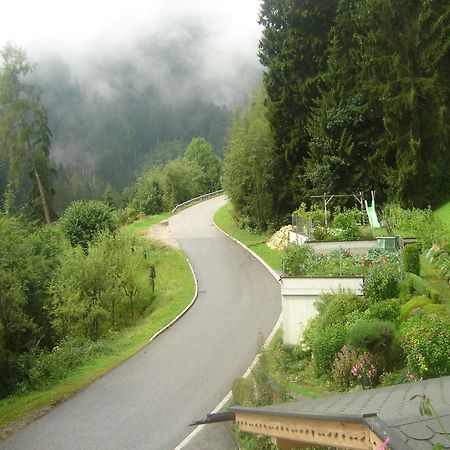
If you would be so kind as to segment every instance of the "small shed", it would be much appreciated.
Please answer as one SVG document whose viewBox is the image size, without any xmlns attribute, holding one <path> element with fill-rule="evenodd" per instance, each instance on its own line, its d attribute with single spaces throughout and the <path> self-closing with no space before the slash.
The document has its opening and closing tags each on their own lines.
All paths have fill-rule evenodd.
<svg viewBox="0 0 450 450">
<path fill-rule="evenodd" d="M 349 291 L 361 297 L 364 277 L 282 277 L 280 280 L 281 287 L 283 342 L 290 344 L 298 344 L 304 328 L 309 320 L 317 314 L 314 304 L 318 297 L 325 293 L 337 293 L 341 291 Z"/>
</svg>

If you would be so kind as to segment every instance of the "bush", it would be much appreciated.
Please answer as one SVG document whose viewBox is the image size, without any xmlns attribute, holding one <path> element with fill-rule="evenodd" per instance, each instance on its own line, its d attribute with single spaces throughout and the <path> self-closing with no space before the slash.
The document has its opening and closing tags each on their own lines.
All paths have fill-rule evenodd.
<svg viewBox="0 0 450 450">
<path fill-rule="evenodd" d="M 357 364 L 359 356 L 358 352 L 350 346 L 344 346 L 338 354 L 334 360 L 331 372 L 332 379 L 340 390 L 345 390 L 355 385 L 356 383 L 355 378 L 352 373 L 352 368 Z"/>
<path fill-rule="evenodd" d="M 412 298 L 404 304 L 401 307 L 400 313 L 400 317 L 402 321 L 407 320 L 411 316 L 418 313 L 422 313 L 424 305 L 430 305 L 434 302 L 429 298 L 423 295 L 421 296 L 416 296 Z"/>
<path fill-rule="evenodd" d="M 95 358 L 109 353 L 110 349 L 100 342 L 93 342 L 89 340 L 77 337 L 67 337 L 54 347 L 51 352 L 41 352 L 36 355 L 28 374 L 28 387 L 32 389 L 38 389 L 46 386 L 51 383 L 64 379 L 69 371 L 86 363 Z"/>
<path fill-rule="evenodd" d="M 330 371 L 332 365 L 338 353 L 345 343 L 346 337 L 346 329 L 344 325 L 339 324 L 329 327 L 324 331 L 317 333 L 312 337 L 311 348 L 314 361 L 316 375 L 320 376 Z"/>
<path fill-rule="evenodd" d="M 373 269 L 365 279 L 363 288 L 364 296 L 374 301 L 381 301 L 397 297 L 399 292 L 398 281 L 398 272 L 395 267 L 386 264 Z"/>
<path fill-rule="evenodd" d="M 408 368 L 421 379 L 426 379 L 430 378 L 450 375 L 450 321 L 448 317 L 440 317 L 436 315 L 417 315 L 402 324 L 401 329 L 401 345 L 405 353 Z"/>
<path fill-rule="evenodd" d="M 375 387 L 378 383 L 380 375 L 378 367 L 379 367 L 379 363 L 375 357 L 371 354 L 366 352 L 359 356 L 357 360 L 355 365 L 351 368 L 351 373 L 357 384 L 361 385 L 364 388 L 371 388 Z"/>
<path fill-rule="evenodd" d="M 294 374 L 303 368 L 306 356 L 306 352 L 300 347 L 302 346 L 286 344 L 279 346 L 276 359 L 277 364 L 280 369 L 284 372 Z"/>
<path fill-rule="evenodd" d="M 364 318 L 369 319 L 374 319 L 396 323 L 398 322 L 400 314 L 400 305 L 401 307 L 400 299 L 396 298 L 394 299 L 385 300 L 372 304 L 364 313 Z"/>
<path fill-rule="evenodd" d="M 317 258 L 311 248 L 305 245 L 290 244 L 283 251 L 284 273 L 288 276 L 304 276 L 310 271 L 314 269 L 317 264 Z"/>
<path fill-rule="evenodd" d="M 359 239 L 359 228 L 358 223 L 361 217 L 360 211 L 356 209 L 348 209 L 350 210 L 345 210 L 334 215 L 333 225 L 334 227 L 342 230 L 341 236 L 345 240 L 354 240 Z"/>
<path fill-rule="evenodd" d="M 64 232 L 73 247 L 80 245 L 85 251 L 91 242 L 101 233 L 105 231 L 115 232 L 117 226 L 113 219 L 111 211 L 108 205 L 100 201 L 92 200 L 79 200 L 72 203 L 65 211 L 60 220 L 61 225 Z"/>
<path fill-rule="evenodd" d="M 353 325 L 348 331 L 348 336 L 347 343 L 354 347 L 367 350 L 372 353 L 379 353 L 386 356 L 389 352 L 394 341 L 396 327 L 392 322 L 375 320 L 361 320 Z"/>
<path fill-rule="evenodd" d="M 419 248 L 417 244 L 410 244 L 405 246 L 403 253 L 404 271 L 412 273 L 420 277 L 420 253 Z"/>
<path fill-rule="evenodd" d="M 363 298 L 347 292 L 344 292 L 333 296 L 332 300 L 326 305 L 320 318 L 322 327 L 327 327 L 336 324 L 343 324 L 347 323 L 348 316 L 355 312 L 362 313 L 369 307 L 369 302 Z"/>
</svg>

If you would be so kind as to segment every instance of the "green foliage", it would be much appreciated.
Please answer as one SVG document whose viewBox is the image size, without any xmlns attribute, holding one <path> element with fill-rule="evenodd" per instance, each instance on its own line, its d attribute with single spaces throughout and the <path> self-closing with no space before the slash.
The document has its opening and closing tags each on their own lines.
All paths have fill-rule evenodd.
<svg viewBox="0 0 450 450">
<path fill-rule="evenodd" d="M 79 337 L 68 337 L 63 339 L 49 352 L 44 350 L 31 355 L 30 367 L 27 374 L 26 381 L 22 382 L 22 388 L 29 389 L 41 389 L 51 384 L 64 379 L 71 370 L 91 361 L 95 358 L 109 353 L 109 350 L 105 342 L 95 342 Z"/>
<path fill-rule="evenodd" d="M 309 363 L 306 357 L 308 353 L 304 351 L 300 345 L 293 345 L 285 344 L 279 346 L 277 353 L 276 359 L 277 365 L 283 372 L 290 374 L 294 374 L 298 373 L 300 369 Z"/>
<path fill-rule="evenodd" d="M 143 256 L 132 251 L 133 243 L 127 236 L 104 234 L 91 244 L 87 253 L 78 247 L 68 250 L 63 254 L 60 266 L 55 272 L 50 290 L 53 296 L 52 312 L 54 329 L 59 337 L 78 336 L 95 340 L 110 330 L 120 329 L 134 321 L 152 302 L 153 296 L 150 291 L 147 279 L 142 277 L 145 263 L 150 265 L 150 261 L 145 262 Z"/>
<path fill-rule="evenodd" d="M 336 357 L 336 356 L 346 342 L 346 327 L 341 324 L 335 324 L 312 336 L 311 343 L 311 348 L 316 375 L 319 376 L 329 372 Z"/>
<path fill-rule="evenodd" d="M 291 244 L 284 248 L 283 251 L 284 273 L 288 276 L 305 276 L 312 270 L 317 267 L 318 260 L 315 256 L 313 250 L 309 247 L 305 245 L 301 245 Z"/>
<path fill-rule="evenodd" d="M 430 298 L 435 302 L 439 302 L 439 296 L 438 292 L 431 288 L 426 281 L 422 278 L 412 273 L 405 273 L 405 279 L 402 283 L 401 289 L 405 291 L 402 296 L 406 297 L 410 294 L 415 294 L 422 295 L 426 296 Z"/>
<path fill-rule="evenodd" d="M 340 351 L 337 355 L 333 363 L 331 370 L 331 374 L 332 378 L 339 390 L 344 391 L 351 387 L 353 387 L 356 383 L 355 377 L 353 376 L 352 371 L 353 367 L 358 363 L 359 353 L 353 348 L 349 346 L 345 345 Z"/>
<path fill-rule="evenodd" d="M 194 137 L 186 148 L 184 156 L 185 160 L 195 164 L 200 168 L 201 172 L 200 176 L 198 180 L 201 192 L 206 193 L 212 192 L 220 189 L 221 161 L 214 153 L 212 145 L 204 138 L 198 137 Z"/>
<path fill-rule="evenodd" d="M 388 321 L 396 324 L 399 320 L 400 315 L 401 305 L 400 299 L 396 298 L 394 299 L 383 300 L 370 305 L 369 307 L 364 313 L 363 317 L 367 319 L 375 319 L 383 321 Z"/>
<path fill-rule="evenodd" d="M 363 291 L 365 297 L 374 301 L 381 301 L 397 297 L 399 293 L 398 280 L 398 272 L 396 268 L 386 264 L 371 269 L 369 275 L 364 280 Z"/>
<path fill-rule="evenodd" d="M 308 117 L 318 95 L 321 82 L 321 76 L 326 69 L 329 33 L 335 18 L 337 0 L 309 2 L 266 0 L 261 3 L 260 22 L 264 27 L 259 49 L 259 57 L 261 62 L 267 69 L 264 79 L 264 83 L 268 94 L 267 109 L 267 116 L 274 135 L 274 154 L 273 159 L 281 174 L 278 183 L 278 209 L 283 212 L 293 211 L 305 194 L 305 160 L 307 156 L 309 139 L 307 127 Z"/>
<path fill-rule="evenodd" d="M 450 94 L 448 82 L 448 6 L 421 1 L 413 4 L 404 0 L 394 3 L 384 0 L 356 2 L 352 0 L 305 2 L 266 0 L 261 5 L 260 21 L 264 28 L 260 46 L 260 60 L 267 70 L 264 80 L 268 95 L 268 118 L 274 134 L 275 159 L 283 174 L 279 197 L 282 209 L 291 210 L 308 194 L 367 192 L 372 189 L 377 190 L 377 199 L 395 201 L 404 205 L 421 207 L 439 202 L 449 193 L 450 156 L 448 152 L 450 112 L 441 106 L 447 104 Z"/>
<path fill-rule="evenodd" d="M 65 234 L 73 247 L 80 245 L 86 251 L 91 242 L 101 233 L 107 231 L 114 232 L 116 228 L 110 209 L 105 203 L 92 200 L 88 201 L 84 200 L 79 200 L 72 203 L 66 210 L 60 220 L 61 226 Z"/>
<path fill-rule="evenodd" d="M 410 209 L 404 209 L 394 204 L 388 204 L 384 209 L 384 215 L 389 223 L 393 228 L 409 232 L 412 236 L 417 238 L 420 249 L 424 251 L 429 248 L 434 244 L 440 243 L 444 240 L 447 233 L 444 226 L 438 217 L 434 215 L 430 207 L 423 209 L 414 208 Z"/>
<path fill-rule="evenodd" d="M 31 201 L 29 206 L 32 210 L 39 204 L 39 216 L 49 224 L 51 220 L 49 204 L 52 196 L 49 156 L 50 140 L 51 134 L 47 124 L 47 114 L 41 103 L 39 90 L 35 86 L 23 83 L 23 79 L 31 72 L 33 68 L 24 51 L 8 42 L 1 52 L 2 64 L 0 75 L 0 152 L 6 157 L 8 168 L 8 177 L 18 187 L 22 185 L 21 175 L 29 172 L 31 184 L 29 195 Z"/>
<path fill-rule="evenodd" d="M 261 90 L 255 93 L 247 110 L 235 116 L 230 132 L 224 162 L 223 185 L 233 204 L 236 214 L 240 217 L 247 217 L 258 228 L 265 230 L 277 215 L 278 209 L 277 204 L 278 188 L 275 182 L 277 174 L 271 129 L 266 117 L 266 93 Z"/>
<path fill-rule="evenodd" d="M 252 404 L 253 396 L 253 385 L 254 381 L 252 376 L 245 377 L 247 378 L 242 377 L 238 378 L 233 381 L 231 391 L 232 391 L 233 399 L 236 404 L 240 406 L 249 406 Z"/>
<path fill-rule="evenodd" d="M 450 375 L 450 357 L 449 353 L 450 343 L 450 319 L 447 317 L 440 317 L 436 315 L 419 315 L 410 318 L 409 320 L 403 323 L 400 329 L 401 333 L 401 345 L 405 353 L 408 368 L 417 376 L 424 379 Z"/>
<path fill-rule="evenodd" d="M 396 328 L 392 322 L 377 320 L 360 320 L 348 329 L 348 344 L 353 347 L 361 349 L 368 350 L 370 353 L 387 355 L 390 351 L 394 340 Z"/>
<path fill-rule="evenodd" d="M 362 313 L 369 307 L 370 303 L 363 297 L 357 296 L 351 293 L 343 292 L 332 296 L 331 300 L 324 309 L 321 315 L 321 323 L 323 328 L 337 324 L 344 324 L 347 322 L 347 318 L 353 314 L 351 313 Z"/>
<path fill-rule="evenodd" d="M 403 255 L 404 271 L 412 273 L 420 277 L 420 254 L 419 247 L 415 244 L 411 244 L 404 247 Z"/>
<path fill-rule="evenodd" d="M 345 240 L 357 240 L 359 237 L 359 222 L 361 215 L 360 211 L 356 209 L 351 209 L 347 210 L 343 209 L 345 210 L 335 213 L 333 220 L 333 225 L 334 227 L 342 230 L 342 238 Z"/>
<path fill-rule="evenodd" d="M 424 306 L 434 304 L 433 300 L 426 296 L 422 295 L 423 296 L 417 296 L 413 297 L 401 306 L 401 312 L 400 316 L 403 321 L 408 319 L 412 315 L 422 312 Z"/>
<path fill-rule="evenodd" d="M 61 234 L 53 227 L 47 227 L 43 229 L 34 230 L 19 219 L 5 214 L 0 214 L 0 259 L 2 263 L 0 269 L 0 290 L 2 294 L 0 298 L 0 372 L 5 375 L 0 378 L 0 396 L 9 393 L 24 376 L 24 369 L 21 361 L 22 355 L 30 351 L 39 343 L 43 347 L 53 345 L 50 327 L 48 286 L 54 269 L 59 265 L 59 253 L 64 246 L 68 245 Z"/>
</svg>

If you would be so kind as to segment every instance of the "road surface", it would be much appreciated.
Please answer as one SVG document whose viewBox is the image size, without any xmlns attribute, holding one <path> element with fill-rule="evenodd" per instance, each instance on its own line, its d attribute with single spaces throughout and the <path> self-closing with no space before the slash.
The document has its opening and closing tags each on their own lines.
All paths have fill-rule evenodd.
<svg viewBox="0 0 450 450">
<path fill-rule="evenodd" d="M 176 323 L 135 356 L 41 418 L 0 444 L 1 450 L 133 449 L 172 450 L 193 430 L 187 426 L 193 419 L 201 418 L 214 409 L 230 389 L 233 380 L 243 374 L 275 324 L 280 312 L 280 288 L 275 279 L 252 257 L 239 246 L 221 234 L 214 226 L 212 220 L 213 213 L 225 202 L 223 196 L 196 205 L 181 212 L 170 219 L 171 230 L 190 260 L 198 278 L 199 296 L 192 308 Z M 211 442 L 210 449 L 219 448 L 219 442 Z"/>
</svg>

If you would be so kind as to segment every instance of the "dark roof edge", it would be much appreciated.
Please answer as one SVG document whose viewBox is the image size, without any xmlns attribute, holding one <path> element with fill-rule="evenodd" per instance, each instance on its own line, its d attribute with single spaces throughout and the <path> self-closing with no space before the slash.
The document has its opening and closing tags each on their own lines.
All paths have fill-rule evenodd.
<svg viewBox="0 0 450 450">
<path fill-rule="evenodd" d="M 368 414 L 363 416 L 363 423 L 380 438 L 383 442 L 387 439 L 389 439 L 387 448 L 394 450 L 411 450 L 411 448 L 400 436 L 397 431 L 390 427 L 381 419 L 375 414 Z"/>
<path fill-rule="evenodd" d="M 362 422 L 364 417 L 363 415 L 340 414 L 305 413 L 292 412 L 273 409 L 261 407 L 250 407 L 234 406 L 229 408 L 229 411 L 236 413 L 245 413 L 267 415 L 275 415 L 285 417 L 295 417 L 307 419 L 320 420 L 339 421 Z"/>
</svg>

